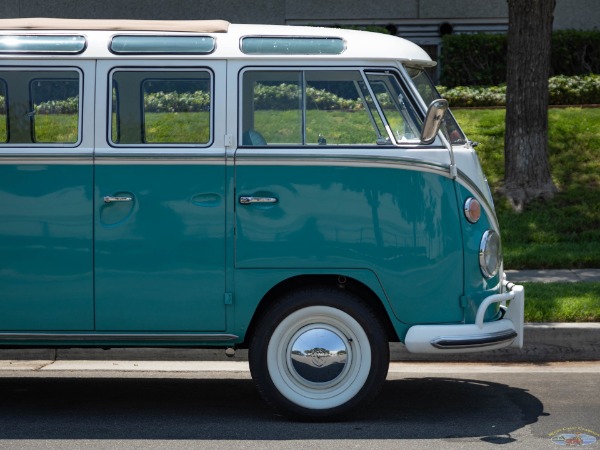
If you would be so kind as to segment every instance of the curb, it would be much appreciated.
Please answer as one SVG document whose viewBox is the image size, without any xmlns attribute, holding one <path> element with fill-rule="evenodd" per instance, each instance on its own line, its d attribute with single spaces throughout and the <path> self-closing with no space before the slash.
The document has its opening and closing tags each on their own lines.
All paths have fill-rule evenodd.
<svg viewBox="0 0 600 450">
<path fill-rule="evenodd" d="M 574 361 L 600 361 L 600 323 L 538 323 L 525 325 L 525 343 L 522 349 L 507 348 L 493 351 L 467 354 L 432 355 L 412 354 L 407 351 L 402 343 L 390 343 L 391 361 L 398 362 L 404 361 L 421 362 L 531 362 L 536 363 Z M 86 349 L 78 348 L 74 349 L 0 349 L 0 360 L 76 360 L 149 361 L 247 361 L 248 350 L 238 350 L 233 358 L 226 357 L 224 349 L 151 348 L 115 348 L 107 350 L 94 348 Z"/>
</svg>

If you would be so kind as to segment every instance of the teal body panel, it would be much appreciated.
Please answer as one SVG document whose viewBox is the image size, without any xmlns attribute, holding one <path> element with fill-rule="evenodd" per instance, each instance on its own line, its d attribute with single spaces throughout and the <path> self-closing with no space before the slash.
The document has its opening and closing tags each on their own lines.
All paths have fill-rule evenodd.
<svg viewBox="0 0 600 450">
<path fill-rule="evenodd" d="M 118 347 L 123 346 L 227 346 L 245 341 L 249 326 L 262 300 L 275 286 L 301 276 L 348 277 L 369 288 L 381 302 L 400 341 L 413 324 L 473 322 L 477 307 L 485 297 L 499 291 L 500 275 L 488 280 L 482 276 L 478 262 L 479 242 L 496 219 L 484 214 L 478 224 L 467 223 L 461 208 L 471 192 L 450 177 L 450 154 L 442 145 L 363 146 L 247 147 L 236 148 L 244 112 L 239 110 L 240 93 L 235 76 L 227 77 L 226 60 L 201 63 L 213 72 L 210 139 L 206 146 L 147 144 L 111 144 L 110 71 L 115 67 L 129 68 L 130 60 L 93 59 L 60 63 L 81 68 L 80 140 L 72 146 L 28 149 L 47 153 L 46 159 L 35 155 L 16 157 L 19 148 L 11 148 L 0 158 L 0 332 L 6 332 L 1 345 Z M 240 195 L 276 199 L 277 203 L 240 204 Z M 138 61 L 134 67 L 152 66 L 155 73 L 172 62 Z M 176 63 L 182 69 L 197 64 L 184 58 Z M 106 195 L 131 201 L 104 202 Z M 497 310 L 490 308 L 485 320 L 494 319 Z"/>
<path fill-rule="evenodd" d="M 379 280 L 396 318 L 405 323 L 459 322 L 464 318 L 460 300 L 463 293 L 463 259 L 461 231 L 454 182 L 442 172 L 434 173 L 382 165 L 339 166 L 244 164 L 236 164 L 236 196 L 277 197 L 278 203 L 237 205 L 236 222 L 235 267 L 241 269 L 364 269 L 374 272 Z"/>
<path fill-rule="evenodd" d="M 490 217 L 483 207 L 480 220 L 474 224 L 470 223 L 461 213 L 461 222 L 464 238 L 464 257 L 465 323 L 474 323 L 478 307 L 487 296 L 499 293 L 501 288 L 501 269 L 497 275 L 488 279 L 482 275 L 479 260 L 479 253 L 481 240 L 486 230 L 499 230 L 492 224 L 496 222 L 494 217 Z M 462 185 L 458 185 L 457 193 L 459 204 L 463 205 L 468 197 L 479 197 Z M 498 303 L 488 307 L 484 320 L 492 320 L 498 313 Z"/>
<path fill-rule="evenodd" d="M 223 299 L 225 288 L 225 162 L 204 165 L 200 163 L 178 164 L 150 160 L 145 163 L 119 164 L 97 164 L 95 176 L 96 188 L 95 251 L 96 331 L 221 331 L 225 329 L 225 308 Z M 102 199 L 106 196 L 129 196 L 133 201 L 106 203 Z"/>
<path fill-rule="evenodd" d="M 38 331 L 65 330 L 94 330 L 93 280 L 93 196 L 92 192 L 93 168 L 90 158 L 61 163 L 40 160 L 40 164 L 35 164 L 35 157 L 23 156 L 23 163 L 10 163 L 6 160 L 0 161 L 0 330 L 7 331 L 33 330 Z"/>
</svg>

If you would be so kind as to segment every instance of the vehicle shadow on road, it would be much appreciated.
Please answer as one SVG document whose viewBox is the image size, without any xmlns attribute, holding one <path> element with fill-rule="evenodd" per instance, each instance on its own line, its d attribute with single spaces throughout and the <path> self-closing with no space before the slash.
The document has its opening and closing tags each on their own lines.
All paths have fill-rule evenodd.
<svg viewBox="0 0 600 450">
<path fill-rule="evenodd" d="M 454 378 L 408 378 L 386 381 L 380 395 L 353 419 L 331 423 L 311 423 L 293 422 L 275 414 L 260 399 L 251 380 L 244 379 L 86 378 L 0 378 L 0 439 L 117 439 L 272 440 L 385 439 L 434 439 L 474 437 L 498 443 L 511 442 L 510 433 L 536 421 L 544 414 L 541 401 L 523 389 L 486 381 Z"/>
</svg>

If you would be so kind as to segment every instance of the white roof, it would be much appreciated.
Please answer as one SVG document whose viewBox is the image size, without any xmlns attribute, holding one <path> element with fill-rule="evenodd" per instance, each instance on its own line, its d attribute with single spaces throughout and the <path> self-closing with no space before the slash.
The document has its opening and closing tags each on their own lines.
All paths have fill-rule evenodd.
<svg viewBox="0 0 600 450">
<path fill-rule="evenodd" d="M 216 41 L 216 50 L 209 55 L 202 55 L 201 58 L 230 59 L 257 59 L 257 55 L 246 55 L 240 51 L 240 42 L 243 37 L 253 36 L 266 37 L 336 37 L 345 40 L 346 50 L 341 55 L 311 55 L 310 59 L 346 60 L 350 59 L 371 60 L 391 60 L 409 62 L 415 65 L 428 67 L 436 65 L 422 48 L 411 42 L 396 36 L 353 30 L 303 26 L 234 24 L 221 20 L 113 20 L 31 18 L 27 19 L 0 19 L 0 34 L 85 34 L 88 44 L 86 50 L 82 54 L 71 57 L 88 58 L 113 58 L 118 57 L 108 51 L 108 43 L 115 34 L 169 35 L 188 34 L 212 35 Z M 260 55 L 260 59 L 306 59 L 307 55 Z M 0 55 L 0 58 L 28 57 L 28 55 Z M 188 56 L 174 55 L 174 58 L 198 58 L 198 56 Z M 162 59 L 171 55 L 160 55 Z M 128 54 L 126 58 L 136 58 Z"/>
</svg>

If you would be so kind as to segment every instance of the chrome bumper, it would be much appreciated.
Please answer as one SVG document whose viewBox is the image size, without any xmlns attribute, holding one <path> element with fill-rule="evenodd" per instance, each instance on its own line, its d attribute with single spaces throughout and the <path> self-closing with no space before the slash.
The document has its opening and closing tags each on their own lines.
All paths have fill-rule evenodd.
<svg viewBox="0 0 600 450">
<path fill-rule="evenodd" d="M 500 294 L 495 294 L 485 298 L 478 309 L 474 324 L 438 325 L 417 325 L 410 328 L 405 338 L 404 344 L 410 353 L 435 353 L 440 354 L 477 352 L 508 347 L 522 348 L 523 344 L 524 314 L 524 288 L 519 285 L 513 285 L 504 281 L 503 286 L 511 291 Z M 492 303 L 505 303 L 510 302 L 502 319 L 491 322 L 484 322 L 485 311 Z"/>
</svg>

